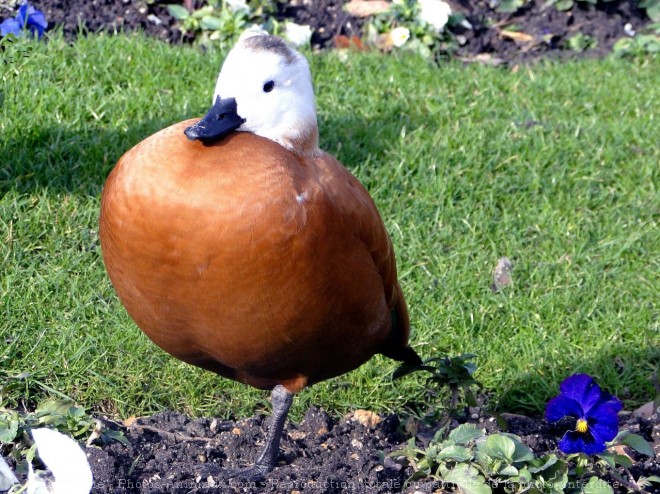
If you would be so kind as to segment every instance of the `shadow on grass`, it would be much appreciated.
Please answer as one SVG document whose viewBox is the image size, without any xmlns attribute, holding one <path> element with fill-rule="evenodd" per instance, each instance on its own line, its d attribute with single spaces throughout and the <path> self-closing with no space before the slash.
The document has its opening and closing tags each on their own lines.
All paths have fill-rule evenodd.
<svg viewBox="0 0 660 494">
<path fill-rule="evenodd" d="M 72 129 L 65 127 L 23 129 L 16 132 L 2 145 L 3 155 L 9 157 L 0 167 L 0 197 L 11 190 L 23 194 L 28 194 L 43 188 L 55 193 L 73 193 L 85 195 L 99 195 L 107 175 L 124 152 L 144 138 L 167 125 L 164 121 L 139 122 L 125 131 L 110 130 L 97 126 L 89 126 L 82 129 Z"/>
<path fill-rule="evenodd" d="M 23 129 L 11 132 L 4 142 L 0 141 L 3 156 L 8 157 L 0 166 L 0 197 L 11 190 L 25 195 L 44 188 L 55 193 L 70 193 L 86 195 L 99 195 L 106 177 L 123 153 L 145 138 L 176 122 L 160 119 L 135 123 L 124 131 L 91 125 L 80 128 L 57 127 Z M 399 126 L 392 126 L 390 122 L 397 121 L 411 128 L 430 123 L 420 116 L 405 115 L 399 106 L 394 105 L 389 113 L 367 121 L 360 117 L 349 115 L 333 115 L 320 121 L 322 148 L 335 155 L 350 169 L 379 156 L 392 146 L 398 136 Z"/>
</svg>

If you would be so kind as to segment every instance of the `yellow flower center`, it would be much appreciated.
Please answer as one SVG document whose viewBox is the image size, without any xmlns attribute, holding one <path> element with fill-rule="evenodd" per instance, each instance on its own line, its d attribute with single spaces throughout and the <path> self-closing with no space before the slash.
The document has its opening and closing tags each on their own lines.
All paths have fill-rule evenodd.
<svg viewBox="0 0 660 494">
<path fill-rule="evenodd" d="M 576 427 L 576 431 L 580 433 L 584 433 L 587 432 L 588 428 L 588 424 L 586 420 L 582 419 L 578 419 L 577 422 Z"/>
</svg>

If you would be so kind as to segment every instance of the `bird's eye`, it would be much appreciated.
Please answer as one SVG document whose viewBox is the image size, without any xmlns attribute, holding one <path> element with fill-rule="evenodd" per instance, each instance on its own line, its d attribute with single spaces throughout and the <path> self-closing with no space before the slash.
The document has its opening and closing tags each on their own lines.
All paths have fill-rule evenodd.
<svg viewBox="0 0 660 494">
<path fill-rule="evenodd" d="M 266 82 L 263 87 L 263 91 L 267 93 L 272 91 L 275 85 L 274 81 L 270 80 L 271 81 Z"/>
</svg>

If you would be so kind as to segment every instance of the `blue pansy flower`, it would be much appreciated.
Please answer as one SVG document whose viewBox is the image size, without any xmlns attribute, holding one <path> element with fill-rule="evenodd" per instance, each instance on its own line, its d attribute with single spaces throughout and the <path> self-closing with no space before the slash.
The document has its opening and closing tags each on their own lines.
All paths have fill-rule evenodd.
<svg viewBox="0 0 660 494">
<path fill-rule="evenodd" d="M 545 413 L 548 422 L 556 422 L 566 416 L 575 417 L 576 421 L 575 429 L 566 432 L 559 444 L 559 449 L 567 454 L 576 453 L 596 454 L 605 450 L 606 443 L 614 439 L 618 433 L 618 413 L 622 408 L 622 404 L 617 398 L 601 389 L 592 377 L 586 374 L 575 374 L 565 379 L 560 386 L 560 395 L 550 400 L 547 404 Z"/>
<path fill-rule="evenodd" d="M 41 38 L 48 24 L 43 13 L 27 3 L 23 3 L 19 8 L 18 13 L 15 18 L 7 19 L 0 24 L 0 35 L 4 37 L 10 34 L 18 36 L 25 30 L 29 30 L 33 35 L 36 34 L 38 38 Z"/>
</svg>

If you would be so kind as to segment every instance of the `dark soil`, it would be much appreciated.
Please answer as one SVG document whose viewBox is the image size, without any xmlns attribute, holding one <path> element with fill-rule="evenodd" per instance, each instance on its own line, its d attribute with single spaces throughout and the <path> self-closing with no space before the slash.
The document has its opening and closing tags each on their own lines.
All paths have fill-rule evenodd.
<svg viewBox="0 0 660 494">
<path fill-rule="evenodd" d="M 650 22 L 643 11 L 637 7 L 638 0 L 618 0 L 592 5 L 586 2 L 576 2 L 577 6 L 568 12 L 559 12 L 554 7 L 542 8 L 547 0 L 530 0 L 514 14 L 501 14 L 492 8 L 497 0 L 449 0 L 455 12 L 462 12 L 473 26 L 472 30 L 456 29 L 462 44 L 456 54 L 463 60 L 480 60 L 492 63 L 525 61 L 545 57 L 560 57 L 599 56 L 610 52 L 615 41 L 628 35 L 623 27 L 629 24 L 631 29 L 638 31 Z M 159 1 L 148 5 L 144 0 L 33 0 L 32 4 L 43 11 L 51 27 L 62 25 L 66 36 L 71 39 L 78 35 L 81 25 L 87 32 L 125 30 L 141 30 L 152 36 L 173 43 L 186 43 L 194 41 L 195 35 L 191 33 L 182 34 L 175 21 L 168 13 L 165 2 Z M 354 18 L 343 10 L 344 0 L 293 0 L 289 2 L 277 2 L 277 19 L 290 19 L 298 23 L 313 26 L 312 44 L 316 48 L 332 48 L 337 35 L 360 36 L 363 20 Z M 594 48 L 579 53 L 568 49 L 568 40 L 578 33 L 589 35 L 598 42 Z M 523 41 L 511 39 L 505 31 L 518 30 L 528 36 Z M 0 16 L 7 14 L 0 10 Z"/>
<path fill-rule="evenodd" d="M 405 461 L 392 459 L 386 454 L 404 447 L 410 435 L 396 415 L 383 416 L 381 421 L 372 427 L 359 423 L 352 414 L 337 422 L 320 409 L 310 408 L 302 421 L 296 427 L 288 421 L 282 442 L 279 466 L 261 484 L 226 480 L 222 472 L 250 465 L 263 442 L 265 419 L 261 415 L 237 422 L 202 419 L 191 419 L 176 413 L 166 412 L 141 420 L 125 431 L 130 447 L 115 442 L 102 448 L 90 447 L 88 453 L 95 480 L 94 494 L 126 493 L 134 494 L 218 492 L 339 494 L 343 492 L 356 493 L 427 493 L 450 490 L 431 480 L 417 481 L 403 487 L 413 470 Z M 506 415 L 507 431 L 518 435 L 538 454 L 556 452 L 556 441 L 564 433 L 560 427 L 518 415 Z M 656 454 L 660 454 L 660 424 L 647 420 L 628 418 L 622 426 L 653 442 Z M 660 475 L 660 464 L 657 459 L 640 457 L 632 475 Z M 491 432 L 501 431 L 495 418 L 479 418 L 477 413 L 471 420 Z M 418 445 L 422 445 L 432 437 L 436 430 L 420 428 L 416 435 Z"/>
<path fill-rule="evenodd" d="M 101 446 L 87 447 L 87 453 L 94 477 L 93 494 L 182 494 L 207 493 L 368 494 L 404 493 L 417 494 L 452 492 L 452 487 L 431 479 L 417 480 L 405 484 L 415 470 L 403 457 L 389 454 L 405 447 L 412 436 L 418 448 L 424 448 L 437 431 L 438 425 L 428 425 L 408 419 L 404 422 L 398 415 L 378 416 L 360 409 L 337 421 L 320 409 L 311 407 L 299 424 L 286 423 L 277 467 L 260 483 L 228 479 L 226 472 L 250 466 L 263 444 L 268 419 L 261 414 L 236 422 L 205 418 L 191 419 L 178 413 L 165 412 L 135 421 L 128 426 L 101 418 L 107 428 L 122 431 L 128 444 L 112 441 Z M 469 410 L 470 419 L 451 422 L 449 430 L 463 422 L 470 422 L 491 433 L 504 431 L 515 434 L 538 455 L 558 452 L 557 441 L 572 423 L 547 424 L 544 420 L 504 413 L 497 420 L 476 408 Z M 657 414 L 648 419 L 635 418 L 629 413 L 622 413 L 620 427 L 643 437 L 653 445 L 656 457 L 649 458 L 625 449 L 635 462 L 631 472 L 633 478 L 660 474 L 660 425 Z M 610 478 L 604 478 L 621 494 L 628 491 Z M 651 487 L 643 491 L 654 494 L 660 491 Z M 10 467 L 15 468 L 12 457 L 6 457 Z M 493 487 L 493 493 L 503 493 L 504 489 Z"/>
</svg>

